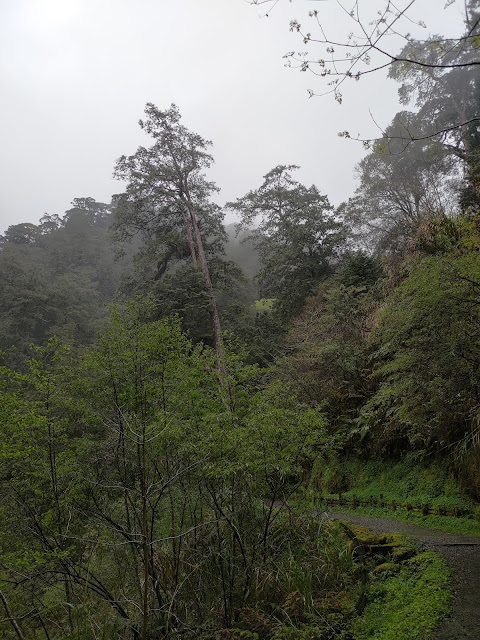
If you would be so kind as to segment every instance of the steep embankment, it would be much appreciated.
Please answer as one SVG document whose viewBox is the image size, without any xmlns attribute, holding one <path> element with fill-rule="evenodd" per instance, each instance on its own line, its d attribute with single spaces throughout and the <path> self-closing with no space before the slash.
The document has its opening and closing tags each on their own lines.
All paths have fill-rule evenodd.
<svg viewBox="0 0 480 640">
<path fill-rule="evenodd" d="M 380 533 L 403 533 L 416 538 L 421 546 L 442 554 L 445 558 L 452 572 L 454 592 L 451 605 L 451 614 L 449 618 L 445 619 L 434 635 L 436 640 L 478 640 L 480 627 L 480 608 L 479 604 L 480 584 L 480 536 L 468 536 L 444 532 L 423 527 L 404 522 L 389 519 L 337 513 L 328 513 L 331 519 L 344 520 L 370 529 Z"/>
</svg>

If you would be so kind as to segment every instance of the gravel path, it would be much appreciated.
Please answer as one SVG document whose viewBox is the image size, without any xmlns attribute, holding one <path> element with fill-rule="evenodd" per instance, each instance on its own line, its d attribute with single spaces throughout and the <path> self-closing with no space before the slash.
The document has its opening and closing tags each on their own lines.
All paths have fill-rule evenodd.
<svg viewBox="0 0 480 640">
<path fill-rule="evenodd" d="M 443 555 L 451 569 L 454 585 L 454 591 L 451 606 L 451 614 L 449 618 L 445 619 L 436 632 L 435 640 L 480 640 L 480 536 L 469 536 L 429 529 L 408 523 L 389 519 L 337 513 L 331 512 L 327 514 L 330 519 L 339 519 L 366 527 L 378 533 L 402 533 L 417 538 L 421 548 L 427 548 Z"/>
</svg>

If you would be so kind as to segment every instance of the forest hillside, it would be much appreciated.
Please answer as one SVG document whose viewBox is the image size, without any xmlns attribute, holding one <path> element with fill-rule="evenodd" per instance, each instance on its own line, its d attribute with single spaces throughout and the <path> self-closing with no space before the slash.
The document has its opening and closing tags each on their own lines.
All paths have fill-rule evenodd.
<svg viewBox="0 0 480 640">
<path fill-rule="evenodd" d="M 419 552 L 408 538 L 374 538 L 320 517 L 326 505 L 379 511 L 469 533 L 480 533 L 480 261 L 479 6 L 470 0 L 461 45 L 447 48 L 447 41 L 411 41 L 390 72 L 399 85 L 404 106 L 357 166 L 358 186 L 354 196 L 335 208 L 317 186 L 300 183 L 296 165 L 276 165 L 244 195 L 220 208 L 208 172 L 213 160 L 211 143 L 184 126 L 178 107 L 147 104 L 140 126 L 150 143 L 118 159 L 113 170 L 123 189 L 108 204 L 78 196 L 63 216 L 45 214 L 39 222 L 10 225 L 0 240 L 0 388 L 0 480 L 2 525 L 0 535 L 0 636 L 6 640 L 168 639 L 255 640 L 425 639 L 447 610 L 447 571 L 437 555 Z M 234 214 L 238 223 L 224 226 L 225 213 Z M 390 611 L 383 622 L 377 607 Z"/>
</svg>

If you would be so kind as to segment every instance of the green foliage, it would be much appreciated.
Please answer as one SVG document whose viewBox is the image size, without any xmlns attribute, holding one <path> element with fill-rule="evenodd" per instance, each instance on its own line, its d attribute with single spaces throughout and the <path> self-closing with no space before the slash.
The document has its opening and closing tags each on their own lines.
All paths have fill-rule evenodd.
<svg viewBox="0 0 480 640">
<path fill-rule="evenodd" d="M 254 304 L 254 306 L 255 310 L 260 311 L 271 311 L 276 300 L 275 298 L 261 298 L 263 299 L 256 300 Z"/>
<path fill-rule="evenodd" d="M 356 640 L 375 638 L 379 640 L 426 640 L 438 623 L 448 612 L 448 598 L 449 572 L 444 558 L 432 552 L 424 552 L 408 560 L 396 575 L 390 575 L 386 572 L 376 572 L 377 579 L 367 590 L 368 603 L 362 616 L 353 622 L 353 632 Z"/>
<path fill-rule="evenodd" d="M 340 489 L 345 496 L 356 495 L 360 498 L 383 495 L 384 501 L 389 504 L 393 499 L 401 505 L 406 499 L 415 504 L 428 503 L 434 506 L 441 506 L 447 508 L 471 508 L 472 501 L 464 497 L 452 474 L 441 459 L 429 464 L 424 461 L 419 461 L 415 454 L 405 455 L 401 461 L 346 459 L 330 461 L 323 466 L 319 463 L 315 482 L 321 492 L 328 493 L 337 493 Z M 332 485 L 331 477 L 341 477 L 342 487 Z"/>
<path fill-rule="evenodd" d="M 453 476 L 453 470 L 448 468 L 441 456 L 432 462 L 416 452 L 404 455 L 401 460 L 386 460 L 381 458 L 365 460 L 358 458 L 344 456 L 337 460 L 319 461 L 312 475 L 312 483 L 322 494 L 343 492 L 345 496 L 356 495 L 363 498 L 382 494 L 386 503 L 394 500 L 400 504 L 408 499 L 417 504 L 424 502 L 448 508 L 471 508 L 474 502 L 464 496 L 458 483 Z"/>
<path fill-rule="evenodd" d="M 86 546 L 80 542 L 86 533 L 85 522 L 72 515 L 77 511 L 76 502 L 83 485 L 83 475 L 79 472 L 78 459 L 82 434 L 88 427 L 88 418 L 71 396 L 74 380 L 70 351 L 53 338 L 45 347 L 35 349 L 32 357 L 26 362 L 25 373 L 19 374 L 2 369 L 2 382 L 4 390 L 0 404 L 2 427 L 0 437 L 2 514 L 5 523 L 0 536 L 1 561 L 0 582 L 15 611 L 31 611 L 23 623 L 31 631 L 39 621 L 49 625 L 51 620 L 61 618 L 65 600 L 69 598 L 69 581 L 65 579 L 67 566 L 79 566 Z M 50 577 L 44 580 L 37 579 L 43 575 Z"/>
<path fill-rule="evenodd" d="M 475 502 L 468 498 L 453 474 L 453 464 L 449 467 L 444 457 L 429 463 L 415 453 L 404 455 L 402 460 L 365 459 L 342 457 L 316 460 L 310 479 L 309 495 L 316 501 L 323 496 L 342 494 L 344 500 L 359 500 L 370 501 L 373 497 L 377 506 L 348 506 L 344 504 L 332 508 L 340 511 L 403 520 L 430 528 L 475 535 L 480 535 L 480 528 L 478 522 L 471 518 L 439 515 L 446 512 L 466 511 L 475 513 Z M 421 513 L 421 504 L 426 505 L 438 514 L 425 515 Z M 415 507 L 416 511 L 406 509 L 407 503 Z M 380 495 L 384 504 L 383 508 L 379 506 Z"/>
<path fill-rule="evenodd" d="M 416 121 L 416 115 L 409 112 L 402 112 L 397 114 L 385 133 L 385 147 L 383 151 L 373 151 L 356 166 L 360 182 L 354 197 L 340 207 L 339 211 L 357 239 L 365 246 L 381 255 L 404 255 L 420 226 L 433 217 L 450 213 L 456 197 L 454 178 L 457 170 L 456 162 L 447 153 L 440 141 L 428 140 L 411 145 L 406 144 L 403 138 Z"/>
<path fill-rule="evenodd" d="M 323 406 L 328 413 L 331 426 L 338 430 L 348 424 L 370 391 L 369 368 L 366 338 L 369 331 L 369 316 L 379 294 L 376 284 L 382 273 L 381 267 L 375 259 L 360 253 L 345 256 L 335 275 L 318 287 L 316 295 L 308 300 L 302 314 L 293 320 L 290 330 L 285 339 L 287 355 L 276 363 L 278 372 L 285 383 L 291 384 L 301 399 L 314 406 Z"/>
<path fill-rule="evenodd" d="M 25 375 L 3 368 L 3 391 L 0 415 L 4 423 L 0 447 L 3 459 L 2 514 L 9 523 L 0 538 L 3 562 L 0 580 L 11 585 L 6 592 L 16 612 L 26 608 L 33 590 L 42 603 L 36 607 L 52 637 L 76 637 L 89 617 L 106 630 L 119 625 L 142 634 L 175 636 L 186 628 L 231 626 L 236 610 L 251 609 L 273 620 L 273 607 L 283 607 L 290 593 L 297 590 L 308 600 L 332 587 L 318 568 L 316 583 L 307 578 L 309 565 L 322 563 L 340 579 L 344 567 L 341 556 L 329 556 L 336 537 L 325 534 L 319 537 L 317 529 L 285 510 L 288 498 L 303 480 L 305 469 L 331 441 L 325 430 L 325 419 L 319 410 L 300 407 L 297 399 L 280 384 L 273 383 L 260 392 L 258 368 L 244 364 L 244 354 L 225 336 L 227 374 L 218 372 L 215 352 L 201 344 L 195 345 L 182 333 L 178 319 L 151 321 L 154 306 L 137 301 L 124 309 L 114 309 L 109 327 L 96 347 L 86 351 L 74 367 L 69 351 L 56 340 L 36 350 Z M 70 616 L 62 613 L 63 602 L 70 602 Z M 25 631 L 33 629 L 33 620 L 24 620 Z M 52 617 L 56 617 L 59 636 L 52 628 Z M 229 393 L 229 408 L 224 403 L 224 389 Z M 226 376 L 221 387 L 218 376 Z"/>
<path fill-rule="evenodd" d="M 275 307 L 276 299 L 272 298 L 263 298 L 259 300 L 256 300 L 250 308 L 249 313 L 242 325 L 237 327 L 237 333 L 244 342 L 248 351 L 250 361 L 255 362 L 261 366 L 269 366 L 279 357 L 283 355 L 284 351 L 283 339 L 286 332 L 286 327 L 278 311 Z"/>
<path fill-rule="evenodd" d="M 318 451 L 331 444 L 331 440 L 326 433 L 326 419 L 318 408 L 311 409 L 299 406 L 297 399 L 279 380 L 268 386 L 264 391 L 256 396 L 252 404 L 245 432 L 245 446 L 241 449 L 248 450 L 248 458 L 253 469 L 263 475 L 299 478 L 302 464 L 314 459 Z M 247 463 L 245 459 L 240 461 L 241 465 Z"/>
<path fill-rule="evenodd" d="M 478 338 L 478 283 L 480 279 L 480 261 L 476 251 L 471 251 L 469 245 L 476 237 L 476 231 L 463 227 L 461 220 L 454 229 L 459 238 L 451 247 L 446 246 L 438 253 L 421 257 L 407 265 L 404 279 L 388 298 L 379 316 L 377 328 L 372 336 L 375 364 L 375 377 L 378 389 L 362 409 L 359 422 L 360 428 L 369 431 L 373 447 L 388 447 L 390 451 L 400 446 L 443 448 L 461 440 L 470 429 L 472 413 L 477 405 L 478 369 L 480 354 Z"/>
<path fill-rule="evenodd" d="M 225 232 L 221 223 L 223 216 L 218 207 L 209 202 L 209 198 L 217 189 L 214 184 L 207 181 L 204 172 L 214 161 L 208 152 L 209 142 L 180 124 L 181 116 L 175 104 L 163 112 L 149 102 L 145 108 L 146 119 L 139 122 L 140 126 L 154 141 L 149 148 L 139 147 L 132 156 L 121 156 L 117 161 L 114 174 L 116 178 L 127 183 L 125 192 L 114 196 L 115 220 L 113 227 L 116 237 L 125 242 L 140 233 L 150 257 L 161 255 L 172 243 L 177 250 L 169 257 L 173 260 L 182 259 L 192 252 L 188 230 L 190 226 L 190 204 L 198 217 L 205 239 L 209 239 L 210 245 L 223 241 Z"/>
<path fill-rule="evenodd" d="M 73 206 L 62 219 L 57 216 L 44 216 L 38 225 L 15 225 L 6 232 L 1 245 L 0 264 L 3 276 L 0 285 L 0 348 L 7 349 L 14 347 L 18 350 L 17 360 L 25 356 L 31 343 L 45 345 L 50 337 L 56 335 L 77 345 L 90 344 L 105 314 L 105 304 L 113 300 L 123 271 L 128 264 L 128 259 L 116 262 L 113 248 L 108 235 L 109 207 L 90 198 L 74 199 Z"/>
<path fill-rule="evenodd" d="M 315 186 L 307 188 L 293 179 L 290 172 L 298 168 L 294 166 L 278 166 L 265 175 L 262 186 L 227 206 L 242 216 L 241 228 L 248 231 L 248 238 L 258 251 L 263 266 L 257 277 L 262 297 L 277 297 L 277 305 L 284 317 L 290 318 L 301 310 L 306 298 L 313 293 L 315 286 L 331 272 L 331 261 L 344 241 L 344 228 L 331 216 L 332 208 L 326 196 L 321 195 Z"/>
<path fill-rule="evenodd" d="M 140 127 L 154 140 L 149 148 L 139 147 L 133 155 L 120 157 L 115 165 L 114 177 L 127 183 L 125 191 L 113 197 L 115 216 L 113 227 L 115 237 L 124 243 L 139 235 L 143 242 L 139 257 L 150 264 L 150 280 L 159 280 L 165 272 L 177 263 L 189 263 L 198 268 L 203 276 L 203 289 L 207 295 L 211 295 L 211 285 L 207 257 L 222 255 L 226 234 L 222 224 L 223 214 L 218 206 L 211 202 L 211 196 L 217 189 L 213 183 L 208 182 L 204 172 L 214 162 L 207 150 L 211 143 L 189 130 L 180 123 L 181 118 L 178 108 L 172 104 L 168 110 L 162 111 L 149 102 L 145 108 L 146 119 L 139 122 Z"/>
<path fill-rule="evenodd" d="M 441 138 L 450 153 L 472 152 L 478 145 L 478 133 L 471 118 L 477 116 L 476 103 L 478 92 L 478 77 L 475 66 L 470 64 L 476 52 L 476 42 L 478 38 L 478 7 L 476 0 L 466 3 L 466 18 L 461 38 L 462 46 L 452 46 L 452 40 L 444 40 L 435 35 L 425 40 L 416 40 L 411 37 L 398 57 L 424 61 L 426 65 L 413 64 L 405 65 L 392 65 L 389 75 L 400 83 L 399 96 L 403 105 L 414 101 L 417 108 L 417 131 L 432 135 L 444 129 L 451 127 L 448 138 Z M 437 108 L 440 102 L 443 109 Z"/>
<path fill-rule="evenodd" d="M 346 287 L 354 287 L 362 291 L 372 290 L 373 293 L 372 287 L 378 283 L 385 275 L 383 268 L 379 260 L 361 251 L 350 252 L 342 256 L 342 260 L 337 270 L 336 278 L 340 284 Z"/>
</svg>

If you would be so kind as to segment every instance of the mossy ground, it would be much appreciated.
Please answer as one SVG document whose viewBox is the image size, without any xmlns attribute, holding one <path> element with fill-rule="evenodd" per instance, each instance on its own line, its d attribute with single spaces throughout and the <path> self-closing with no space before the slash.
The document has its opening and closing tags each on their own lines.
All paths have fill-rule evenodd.
<svg viewBox="0 0 480 640">
<path fill-rule="evenodd" d="M 401 564 L 383 563 L 370 573 L 372 580 L 367 590 L 367 604 L 362 615 L 352 621 L 352 629 L 354 640 L 426 640 L 430 638 L 433 630 L 448 612 L 449 588 L 449 571 L 443 558 L 437 554 L 427 551 L 414 556 Z"/>
<path fill-rule="evenodd" d="M 349 590 L 332 593 L 315 604 L 316 614 L 306 617 L 300 625 L 280 624 L 265 636 L 253 630 L 236 630 L 228 637 L 237 640 L 260 640 L 267 637 L 272 640 L 430 640 L 432 631 L 448 612 L 450 573 L 443 558 L 431 551 L 419 553 L 416 541 L 402 534 L 377 534 L 364 527 L 352 526 L 349 533 L 354 535 L 350 547 L 353 563 L 353 571 L 358 573 L 367 572 L 365 596 L 367 601 L 362 612 L 356 611 L 362 593 L 357 580 Z M 340 525 L 334 525 L 337 531 L 343 530 Z"/>
</svg>

